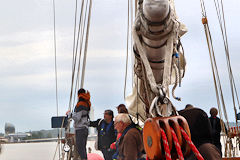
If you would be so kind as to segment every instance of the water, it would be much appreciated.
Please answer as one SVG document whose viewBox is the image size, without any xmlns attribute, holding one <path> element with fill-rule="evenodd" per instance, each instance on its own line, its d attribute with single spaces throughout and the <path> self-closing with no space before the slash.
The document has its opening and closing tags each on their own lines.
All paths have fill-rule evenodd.
<svg viewBox="0 0 240 160">
<path fill-rule="evenodd" d="M 2 149 L 2 153 L 0 155 L 0 160 L 53 160 L 55 150 L 57 146 L 57 142 L 44 142 L 40 143 L 22 143 L 8 144 L 4 144 Z M 101 152 L 99 151 L 94 150 L 94 141 L 88 141 L 87 147 L 91 147 L 93 150 L 92 152 L 100 154 L 102 156 Z M 58 160 L 58 151 L 55 159 L 56 160 Z"/>
</svg>

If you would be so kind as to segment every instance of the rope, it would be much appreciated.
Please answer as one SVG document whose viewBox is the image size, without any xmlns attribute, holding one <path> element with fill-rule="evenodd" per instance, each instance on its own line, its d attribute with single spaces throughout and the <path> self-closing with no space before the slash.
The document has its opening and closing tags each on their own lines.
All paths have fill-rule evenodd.
<svg viewBox="0 0 240 160">
<path fill-rule="evenodd" d="M 221 104 L 222 101 L 222 107 L 225 108 L 225 103 L 223 94 L 221 85 L 220 78 L 218 72 L 217 66 L 215 58 L 215 56 L 213 48 L 211 36 L 208 25 L 204 25 L 205 29 L 209 51 L 210 58 L 211 62 L 212 71 L 214 82 L 215 90 L 217 99 L 218 107 L 219 111 L 220 119 L 223 119 L 222 115 Z M 227 120 L 227 125 L 229 129 L 229 124 L 227 115 L 226 111 L 224 111 L 224 115 L 226 120 Z M 224 126 L 223 121 L 221 121 L 221 127 L 225 132 L 226 134 L 225 128 L 225 124 Z M 219 95 L 221 98 L 221 102 L 220 101 Z"/>
<path fill-rule="evenodd" d="M 180 71 L 180 67 L 179 69 L 175 63 L 174 62 L 173 66 L 175 73 L 175 81 L 174 85 L 172 89 L 172 97 L 177 100 L 180 101 L 181 101 L 181 98 L 175 96 L 175 90 L 179 82 L 179 77 L 180 79 L 181 75 L 179 75 L 178 68 Z"/>
<path fill-rule="evenodd" d="M 182 127 L 180 125 L 180 129 L 183 136 L 186 141 L 189 145 L 191 149 L 197 158 L 199 160 L 204 160 L 204 159 L 199 152 L 189 137 Z"/>
<path fill-rule="evenodd" d="M 75 2 L 75 11 L 74 26 L 74 33 L 73 40 L 74 38 L 73 43 L 73 52 L 72 67 L 72 72 L 74 68 L 74 64 L 75 58 L 74 60 L 75 54 L 75 48 L 76 34 L 76 30 L 77 18 L 77 14 L 78 6 L 77 8 L 78 5 L 77 0 Z"/>
<path fill-rule="evenodd" d="M 131 0 L 128 0 L 128 11 L 127 26 L 127 37 L 126 52 L 126 59 L 125 70 L 125 74 L 124 89 L 124 100 L 126 97 L 126 86 L 127 80 L 128 66 L 128 58 L 129 52 L 128 54 L 129 46 L 129 23 L 130 17 L 129 19 L 130 15 L 130 2 L 129 1 Z"/>
<path fill-rule="evenodd" d="M 76 97 L 77 89 L 78 89 L 80 85 L 79 84 L 80 71 L 81 59 L 82 51 L 84 34 L 86 21 L 87 11 L 88 1 L 87 1 L 85 10 L 84 17 L 79 18 L 82 20 L 83 18 L 83 23 L 81 23 L 82 21 L 79 23 L 79 31 L 80 31 L 78 36 L 81 37 L 80 40 L 79 56 L 78 63 L 77 76 L 75 84 L 76 85 L 75 87 L 74 94 L 74 98 L 73 103 L 74 101 L 75 103 L 75 99 L 77 96 Z M 74 107 L 74 103 L 72 105 L 72 107 Z M 83 16 L 83 14 L 80 15 Z M 76 51 L 77 53 L 77 48 Z"/>
<path fill-rule="evenodd" d="M 224 111 L 225 120 L 226 118 L 228 129 L 229 127 L 228 117 L 227 115 L 224 98 L 222 90 L 221 83 L 219 75 L 217 66 L 214 52 L 211 35 L 207 20 L 206 12 L 204 2 L 203 0 L 200 0 L 201 4 L 202 12 L 203 16 L 202 21 L 204 26 L 206 38 L 207 39 L 207 43 L 209 51 L 210 60 L 212 69 L 212 71 L 214 82 L 215 89 L 217 101 L 219 112 L 220 117 L 222 120 L 222 118 L 221 103 Z M 225 130 L 224 124 L 221 124 L 222 128 L 222 130 Z M 221 102 L 220 100 L 221 97 Z"/>
<path fill-rule="evenodd" d="M 235 84 L 234 79 L 232 72 L 230 58 L 228 44 L 226 29 L 225 19 L 223 5 L 222 0 L 221 1 L 221 9 L 223 10 L 220 10 L 220 6 L 219 1 L 214 0 L 216 10 L 218 18 L 221 31 L 224 44 L 226 58 L 228 71 L 229 75 L 230 84 L 231 86 L 231 90 L 233 102 L 234 112 L 235 112 L 236 124 L 238 127 L 237 123 L 238 125 L 236 114 L 237 114 L 236 109 L 237 111 L 236 106 L 235 97 L 236 95 L 238 102 L 238 106 L 239 104 L 238 95 Z M 240 109 L 240 106 L 239 107 Z"/>
<path fill-rule="evenodd" d="M 90 0 L 89 9 L 88 19 L 87 26 L 86 36 L 85 45 L 84 55 L 83 62 L 82 70 L 81 83 L 81 88 L 83 87 L 84 83 L 85 72 L 86 62 L 87 52 L 88 46 L 88 42 L 89 32 L 90 24 L 91 12 L 92 4 L 92 0 Z"/>
<path fill-rule="evenodd" d="M 73 40 L 74 38 L 73 45 L 73 51 L 72 68 L 72 75 L 71 90 L 70 95 L 69 106 L 68 110 L 71 110 L 71 106 L 72 100 L 73 91 L 75 75 L 76 64 L 76 60 L 78 56 L 77 53 L 79 42 L 79 36 L 80 28 L 78 31 L 77 43 L 76 40 L 76 30 L 77 14 L 77 8 L 78 10 L 77 4 L 77 0 L 76 0 L 75 9 L 75 13 L 74 30 L 74 36 Z M 82 5 L 80 14 L 79 27 L 79 29 L 81 25 L 80 25 L 82 21 L 82 16 L 84 1 L 82 1 Z M 68 125 L 68 127 L 66 129 L 65 133 L 70 131 L 70 125 Z M 61 128 L 63 128 L 63 124 L 64 124 L 65 119 L 64 117 L 61 125 Z M 62 146 L 62 151 L 64 154 L 64 150 L 63 147 L 65 146 Z M 62 138 L 62 132 L 60 133 L 61 135 L 61 140 Z M 64 155 L 62 158 L 64 159 Z M 67 122 L 70 123 L 70 121 Z M 79 57 L 81 57 L 80 55 Z M 74 96 L 75 98 L 75 95 Z M 66 136 L 65 137 L 66 139 Z"/>
<path fill-rule="evenodd" d="M 76 44 L 77 42 L 76 46 L 74 43 L 73 48 L 74 51 L 75 49 L 75 53 L 73 55 L 73 62 L 72 66 L 73 64 L 72 77 L 71 88 L 70 95 L 69 106 L 68 110 L 71 110 L 72 103 L 72 99 L 74 84 L 75 74 L 76 64 L 76 60 L 78 56 L 77 51 L 78 51 L 79 41 L 82 21 L 84 7 L 83 9 L 84 5 L 84 2 L 86 1 L 83 0 L 81 4 L 80 20 L 79 20 L 77 41 Z M 79 59 L 81 56 L 82 55 L 79 55 Z M 76 13 L 75 16 L 77 16 Z M 76 10 L 75 13 L 77 12 Z M 77 3 L 76 4 L 77 6 Z M 76 8 L 77 10 L 77 7 Z M 75 18 L 76 20 L 76 17 Z"/>
<path fill-rule="evenodd" d="M 136 85 L 137 89 L 137 98 L 136 102 L 137 106 L 137 112 L 136 113 L 138 125 L 139 125 L 139 109 L 138 106 L 139 108 L 138 102 L 139 98 L 138 100 L 139 96 L 139 94 L 138 81 L 139 80 L 137 76 L 137 87 Z"/>
<path fill-rule="evenodd" d="M 74 29 L 73 48 L 72 70 L 72 79 L 70 95 L 69 106 L 69 110 L 71 110 L 71 107 L 75 100 L 77 87 L 78 89 L 79 87 L 79 83 L 78 83 L 80 71 L 81 53 L 83 49 L 82 48 L 83 44 L 85 42 L 84 51 L 83 65 L 82 69 L 81 86 L 83 86 L 85 72 L 86 60 L 87 53 L 88 39 L 90 24 L 91 10 L 92 4 L 92 0 L 90 0 L 90 2 L 88 6 L 88 0 L 87 1 L 86 3 L 84 3 L 85 1 L 83 0 L 82 3 L 81 7 L 80 18 L 79 22 L 78 31 L 76 30 L 77 16 L 77 0 L 76 0 L 75 15 Z M 70 130 L 70 120 L 68 120 L 68 125 L 67 125 L 65 133 L 69 132 Z M 86 32 L 84 32 L 85 30 L 86 18 L 87 20 L 87 27 Z M 62 122 L 61 128 L 63 128 L 64 121 L 65 117 Z M 78 53 L 79 43 L 80 45 L 80 51 L 78 55 Z M 83 14 L 84 8 L 86 5 L 85 14 Z M 73 91 L 74 93 L 74 101 L 72 101 L 73 99 Z M 60 148 L 59 150 L 59 158 L 60 156 Z M 57 154 L 54 154 L 54 160 L 56 155 Z M 63 149 L 64 150 L 62 146 L 62 151 L 63 152 L 64 152 Z M 83 20 L 83 15 L 84 17 L 84 23 Z M 57 146 L 58 147 L 59 146 L 60 147 L 59 143 Z M 79 66 L 76 68 L 77 64 Z M 88 15 L 88 18 L 85 17 Z M 77 34 L 77 39 L 76 36 L 76 32 Z M 84 39 L 85 41 L 83 43 L 83 41 Z M 64 159 L 64 155 L 62 158 Z M 68 158 L 70 158 L 69 155 Z M 62 139 L 62 134 L 61 137 Z M 85 35 L 85 39 L 84 38 Z M 78 62 L 77 60 L 78 58 Z"/>
<path fill-rule="evenodd" d="M 131 46 L 130 44 L 131 49 L 130 47 L 131 52 L 131 56 L 132 68 L 135 68 L 134 67 L 134 60 L 133 45 L 133 37 L 131 33 Z M 130 26 L 132 27 L 134 22 L 133 17 L 134 19 L 133 10 L 133 1 L 132 0 L 130 1 L 131 3 L 130 4 L 131 8 L 130 6 L 131 11 L 130 9 L 131 15 L 131 20 L 130 23 L 131 21 Z M 132 70 L 132 90 L 134 86 L 134 70 L 132 69 L 131 72 Z"/>
<path fill-rule="evenodd" d="M 179 160 L 184 160 L 183 153 L 182 155 L 181 147 L 179 143 L 178 139 L 172 127 L 171 129 L 170 127 L 172 135 L 174 144 L 177 152 L 177 154 L 179 158 Z"/>
<path fill-rule="evenodd" d="M 58 142 L 54 153 L 53 160 L 55 160 L 56 154 L 59 146 L 60 146 Z M 60 158 L 60 157 L 59 156 L 59 158 Z"/>
<path fill-rule="evenodd" d="M 51 1 L 53 2 L 53 20 L 54 28 L 53 26 L 54 34 L 54 60 L 55 76 L 55 88 L 56 104 L 56 108 L 57 116 L 59 115 L 58 98 L 58 82 L 57 78 L 58 80 L 57 69 L 57 52 L 56 37 L 56 19 L 55 4 L 55 0 Z M 58 144 L 56 148 L 56 151 L 54 155 L 54 160 L 55 158 L 56 153 L 57 151 L 57 147 L 58 149 L 59 152 L 58 153 L 60 158 L 60 146 L 61 142 L 59 138 L 60 138 L 59 135 L 59 128 L 58 130 Z"/>
<path fill-rule="evenodd" d="M 187 143 L 190 147 L 193 152 L 197 158 L 199 160 L 204 160 L 203 158 L 191 140 L 187 134 L 181 126 L 180 125 L 180 129 L 183 136 Z M 171 160 L 171 153 L 169 147 L 168 140 L 164 131 L 161 127 L 160 130 L 162 137 L 162 141 L 163 143 L 165 156 L 166 160 Z M 173 128 L 169 128 L 171 129 L 171 133 L 173 138 L 174 146 L 175 144 L 175 149 L 176 149 L 179 160 L 184 160 L 184 157 L 182 152 L 181 147 L 179 143 L 178 139 L 175 132 Z"/>
<path fill-rule="evenodd" d="M 168 140 L 164 131 L 161 127 L 160 129 L 161 135 L 162 135 L 162 139 L 164 147 L 165 156 L 166 160 L 171 160 L 171 155 L 169 146 L 168 141 Z"/>
<path fill-rule="evenodd" d="M 56 91 L 55 89 L 56 99 L 57 117 L 58 115 L 58 88 L 57 73 L 57 53 L 56 38 L 56 22 L 55 7 L 55 0 L 53 0 L 53 13 L 54 17 L 53 15 L 54 19 L 54 56 L 55 72 L 55 87 Z"/>
<path fill-rule="evenodd" d="M 220 100 L 219 95 L 220 93 L 223 108 L 225 108 L 225 104 L 223 95 L 222 91 L 221 84 L 220 80 L 216 63 L 214 52 L 212 44 L 212 41 L 211 36 L 207 22 L 207 20 L 205 24 L 204 23 L 205 33 L 207 38 L 207 42 L 209 50 L 210 59 L 212 70 L 212 71 L 214 82 L 215 89 L 216 95 L 218 106 L 219 113 L 221 121 L 220 120 L 221 127 L 225 134 L 226 134 L 225 125 L 223 121 L 222 120 L 223 118 L 222 113 Z M 227 120 L 227 125 L 229 130 L 229 124 L 227 115 L 226 111 L 224 111 L 224 115 L 226 120 Z M 226 144 L 226 140 L 225 138 L 225 142 Z"/>
</svg>

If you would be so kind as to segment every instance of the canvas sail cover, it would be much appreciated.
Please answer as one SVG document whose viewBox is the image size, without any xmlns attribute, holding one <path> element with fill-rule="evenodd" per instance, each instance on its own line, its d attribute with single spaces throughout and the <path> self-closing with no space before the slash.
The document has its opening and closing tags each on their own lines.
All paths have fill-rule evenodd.
<svg viewBox="0 0 240 160">
<path fill-rule="evenodd" d="M 144 121 L 150 116 L 148 112 L 149 107 L 151 102 L 156 95 L 151 86 L 155 86 L 151 83 L 158 85 L 160 84 L 168 90 L 168 85 L 179 83 L 179 77 L 184 77 L 185 66 L 186 64 L 184 56 L 181 49 L 178 44 L 180 43 L 180 37 L 188 31 L 185 25 L 179 21 L 176 15 L 174 3 L 172 0 L 143 0 L 138 4 L 138 8 L 134 26 L 133 29 L 133 34 L 135 30 L 141 44 L 136 43 L 136 38 L 134 44 L 135 59 L 134 72 L 135 72 L 133 89 L 131 95 L 127 96 L 125 100 L 130 114 L 135 117 L 137 117 L 141 120 Z M 148 61 L 147 65 L 143 63 L 142 57 L 146 57 Z M 173 57 L 173 54 L 176 52 L 178 56 L 177 62 Z M 141 56 L 141 50 L 139 46 L 140 45 L 143 49 L 145 56 Z M 152 79 L 148 78 L 152 76 Z"/>
</svg>

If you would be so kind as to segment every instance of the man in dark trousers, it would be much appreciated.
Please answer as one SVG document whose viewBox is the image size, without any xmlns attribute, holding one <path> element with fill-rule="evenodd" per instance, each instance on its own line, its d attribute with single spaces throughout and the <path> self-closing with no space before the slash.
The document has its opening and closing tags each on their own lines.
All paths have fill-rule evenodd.
<svg viewBox="0 0 240 160">
<path fill-rule="evenodd" d="M 96 127 L 98 132 L 98 149 L 102 151 L 105 160 L 112 160 L 112 156 L 114 153 L 115 152 L 110 149 L 110 145 L 114 142 L 115 142 L 116 138 L 116 132 L 114 129 L 114 120 L 113 122 L 114 115 L 112 110 L 105 110 L 104 115 L 104 119 L 99 119 L 96 121 L 90 121 L 90 127 Z"/>
<path fill-rule="evenodd" d="M 217 117 L 218 111 L 217 109 L 213 107 L 213 108 L 210 109 L 210 113 L 211 117 L 209 118 L 211 125 L 212 132 L 210 133 L 212 133 L 213 143 L 219 150 L 222 154 L 221 149 L 220 135 L 221 131 L 221 120 Z"/>
<path fill-rule="evenodd" d="M 81 158 L 81 160 L 87 160 L 87 153 L 86 148 L 88 133 L 89 115 L 90 108 L 91 106 L 90 98 L 90 94 L 87 90 L 86 92 L 85 89 L 81 88 L 78 92 L 78 101 L 75 107 L 73 112 L 67 111 L 68 118 L 72 118 L 74 120 L 74 124 L 76 140 L 76 147 L 79 154 Z"/>
</svg>

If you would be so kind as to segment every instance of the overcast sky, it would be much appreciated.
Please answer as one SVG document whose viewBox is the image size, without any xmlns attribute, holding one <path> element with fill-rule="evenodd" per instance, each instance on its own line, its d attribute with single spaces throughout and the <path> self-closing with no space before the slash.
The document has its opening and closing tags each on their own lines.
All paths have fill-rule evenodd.
<svg viewBox="0 0 240 160">
<path fill-rule="evenodd" d="M 4 126 L 5 122 L 9 122 L 15 125 L 17 131 L 24 131 L 46 129 L 50 129 L 51 125 L 51 117 L 56 115 L 55 88 L 54 65 L 53 34 L 53 13 L 51 0 L 10 0 L 1 3 L 0 10 L 0 92 L 0 132 L 4 132 Z M 104 109 L 112 108 L 116 112 L 115 108 L 119 103 L 124 103 L 123 92 L 125 67 L 126 45 L 127 13 L 127 0 L 95 0 L 93 3 L 88 53 L 86 70 L 85 85 L 84 87 L 90 90 L 92 103 L 95 111 L 95 118 L 101 117 Z M 187 0 L 175 0 L 177 13 L 180 19 L 188 27 L 188 33 L 182 37 L 182 42 L 184 47 L 187 64 L 186 74 L 183 80 L 181 88 L 177 88 L 176 95 L 182 97 L 182 102 L 173 101 L 174 105 L 180 110 L 188 103 L 192 104 L 203 109 L 208 113 L 210 108 L 217 105 L 216 101 L 213 81 L 205 36 L 201 19 L 201 10 L 199 1 Z M 70 91 L 71 69 L 73 34 L 75 0 L 68 1 L 64 0 L 56 0 L 57 55 L 59 94 L 59 111 L 60 115 L 64 115 L 68 107 Z M 229 46 L 232 66 L 238 91 L 239 87 L 240 76 L 238 70 L 240 68 L 239 57 L 240 34 L 239 27 L 240 24 L 238 20 L 240 15 L 239 10 L 240 0 L 229 0 L 224 3 Z M 207 13 L 211 30 L 221 78 L 223 84 L 225 99 L 228 109 L 228 113 L 230 121 L 234 121 L 234 117 L 225 59 L 222 37 L 220 32 L 213 1 L 211 1 L 206 4 Z M 129 76 L 127 90 L 128 95 L 131 91 L 131 78 Z"/>
</svg>

